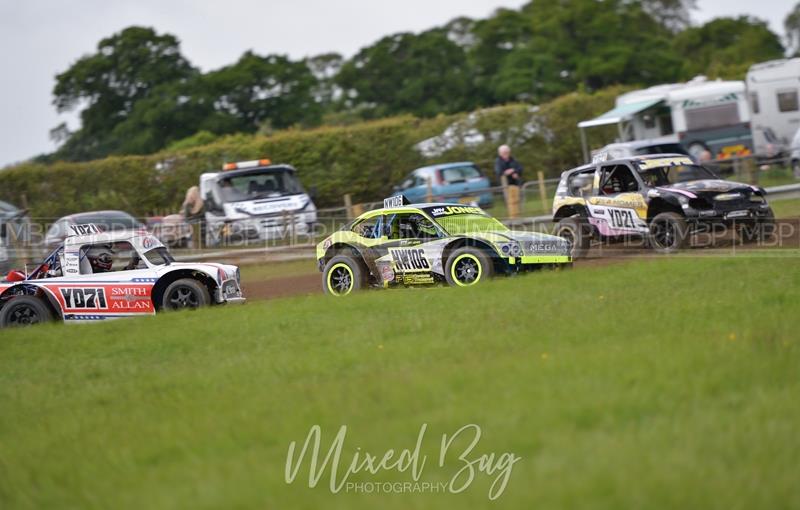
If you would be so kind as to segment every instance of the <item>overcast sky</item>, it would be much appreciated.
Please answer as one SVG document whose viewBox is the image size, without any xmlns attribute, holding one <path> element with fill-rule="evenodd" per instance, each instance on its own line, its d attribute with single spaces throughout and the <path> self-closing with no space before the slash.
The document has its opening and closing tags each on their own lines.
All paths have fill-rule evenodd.
<svg viewBox="0 0 800 510">
<path fill-rule="evenodd" d="M 18 0 L 0 0 L 0 166 L 56 149 L 49 139 L 49 129 L 66 120 L 75 128 L 75 116 L 58 115 L 51 103 L 55 74 L 65 70 L 82 55 L 93 52 L 100 39 L 131 25 L 143 25 L 176 35 L 181 40 L 183 55 L 204 71 L 232 63 L 248 48 L 259 54 L 280 53 L 296 58 L 334 51 L 348 56 L 385 35 L 400 31 L 418 31 L 442 24 L 457 16 L 485 17 L 498 7 L 518 8 L 528 0 L 336 0 Z M 790 0 L 737 0 L 735 7 L 730 0 L 698 0 L 699 8 L 692 16 L 697 23 L 719 16 L 750 14 L 769 20 L 772 30 L 782 35 L 782 22 L 794 2 Z"/>
</svg>

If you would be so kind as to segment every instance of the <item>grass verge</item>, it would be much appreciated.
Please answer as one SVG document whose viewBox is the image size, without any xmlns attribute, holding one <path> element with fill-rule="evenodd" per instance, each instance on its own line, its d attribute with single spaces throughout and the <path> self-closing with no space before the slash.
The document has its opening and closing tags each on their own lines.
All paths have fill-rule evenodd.
<svg viewBox="0 0 800 510">
<path fill-rule="evenodd" d="M 797 466 L 800 416 L 799 274 L 796 257 L 679 257 L 498 280 L 472 290 L 442 289 L 369 292 L 338 300 L 318 295 L 139 320 L 73 327 L 58 325 L 2 333 L 0 345 L 0 508 L 477 508 L 501 505 L 512 508 L 772 508 L 800 506 Z M 283 481 L 288 443 L 303 440 L 311 425 L 320 424 L 326 446 L 341 425 L 349 426 L 342 464 L 355 452 L 413 448 L 422 423 L 428 424 L 421 452 L 428 458 L 420 481 L 447 483 L 461 466 L 455 454 L 438 464 L 441 437 L 473 422 L 484 434 L 471 455 L 510 452 L 522 458 L 514 467 L 505 491 L 494 504 L 486 498 L 493 476 L 478 474 L 470 487 L 460 494 L 384 494 L 330 493 L 327 474 L 315 489 L 308 488 L 308 465 L 292 485 Z M 352 481 L 411 481 L 410 473 L 357 474 Z M 467 448 L 459 439 L 450 451 Z"/>
</svg>

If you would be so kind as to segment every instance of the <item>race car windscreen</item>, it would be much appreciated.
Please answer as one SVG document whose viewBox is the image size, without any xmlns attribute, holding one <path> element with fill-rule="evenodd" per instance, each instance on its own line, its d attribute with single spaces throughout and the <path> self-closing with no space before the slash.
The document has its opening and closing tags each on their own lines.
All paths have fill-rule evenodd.
<svg viewBox="0 0 800 510">
<path fill-rule="evenodd" d="M 474 233 L 504 231 L 509 229 L 494 218 L 485 215 L 463 214 L 450 216 L 437 218 L 436 220 L 443 229 L 450 235 L 458 235 Z"/>
<path fill-rule="evenodd" d="M 663 186 L 667 186 L 683 182 L 707 179 L 718 179 L 718 176 L 708 169 L 699 165 L 677 165 L 673 166 L 656 167 L 645 169 L 640 169 L 639 173 L 644 181 L 651 187 Z"/>
<path fill-rule="evenodd" d="M 160 265 L 169 265 L 175 261 L 173 257 L 165 247 L 160 247 L 147 251 L 144 255 L 151 264 L 159 266 Z"/>
<path fill-rule="evenodd" d="M 251 173 L 223 178 L 218 181 L 218 189 L 223 202 L 235 202 L 277 197 L 304 193 L 303 189 L 293 172 L 287 169 L 282 170 L 269 170 L 262 173 Z"/>
</svg>

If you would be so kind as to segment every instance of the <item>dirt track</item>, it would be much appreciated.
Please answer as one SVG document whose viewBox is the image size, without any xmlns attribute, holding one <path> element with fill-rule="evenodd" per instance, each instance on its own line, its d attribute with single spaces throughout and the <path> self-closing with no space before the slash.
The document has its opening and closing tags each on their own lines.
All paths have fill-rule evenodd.
<svg viewBox="0 0 800 510">
<path fill-rule="evenodd" d="M 243 285 L 245 294 L 251 300 L 261 300 L 322 293 L 322 279 L 319 271 L 306 274 L 282 277 L 275 277 L 261 281 L 245 281 Z M 713 252 L 703 248 L 692 248 L 689 252 L 695 252 L 699 255 L 731 255 L 737 252 L 759 249 L 800 249 L 800 220 L 778 220 L 779 240 L 764 246 L 736 243 L 732 238 L 715 240 Z M 608 266 L 648 258 L 661 258 L 651 251 L 640 247 L 625 246 L 622 242 L 594 246 L 586 259 L 575 261 L 575 268 Z"/>
</svg>

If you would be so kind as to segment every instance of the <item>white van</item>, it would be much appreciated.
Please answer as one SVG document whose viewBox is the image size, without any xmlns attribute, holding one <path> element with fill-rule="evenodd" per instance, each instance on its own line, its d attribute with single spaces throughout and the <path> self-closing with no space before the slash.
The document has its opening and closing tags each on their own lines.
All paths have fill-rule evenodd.
<svg viewBox="0 0 800 510">
<path fill-rule="evenodd" d="M 752 114 L 752 128 L 756 153 L 761 155 L 774 156 L 787 151 L 794 135 L 800 127 L 800 58 L 769 61 L 753 65 L 748 71 L 746 79 Z"/>
<path fill-rule="evenodd" d="M 225 164 L 222 172 L 205 173 L 200 176 L 200 192 L 204 202 L 207 244 L 217 244 L 222 238 L 240 241 L 279 239 L 291 234 L 304 235 L 311 233 L 317 218 L 317 210 L 309 194 L 305 191 L 297 178 L 295 167 L 283 164 L 273 164 L 267 159 Z"/>
</svg>

